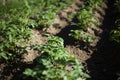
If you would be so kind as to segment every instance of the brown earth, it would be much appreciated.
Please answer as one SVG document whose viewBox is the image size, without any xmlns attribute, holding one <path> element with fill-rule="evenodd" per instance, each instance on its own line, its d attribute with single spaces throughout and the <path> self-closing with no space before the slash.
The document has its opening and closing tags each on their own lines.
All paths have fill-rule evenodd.
<svg viewBox="0 0 120 80">
<path fill-rule="evenodd" d="M 91 34 L 94 36 L 94 40 L 89 47 L 91 47 L 90 48 L 83 46 L 83 44 L 78 41 L 75 40 L 68 36 L 71 30 L 77 29 L 77 27 L 75 26 L 70 26 L 69 24 L 71 21 L 76 22 L 77 22 L 76 17 L 75 19 L 76 11 L 80 10 L 80 6 L 84 3 L 83 2 L 79 0 L 75 0 L 77 1 L 71 5 L 71 6 L 60 11 L 60 12 L 56 17 L 54 21 L 54 24 L 47 29 L 46 32 L 45 32 L 41 30 L 33 30 L 33 39 L 35 40 L 31 40 L 28 42 L 30 45 L 41 44 L 45 44 L 47 40 L 47 38 L 43 36 L 42 35 L 42 34 L 47 33 L 49 33 L 63 38 L 65 42 L 65 46 L 68 52 L 73 55 L 81 61 L 85 68 L 85 70 L 91 77 L 91 78 L 87 80 L 117 80 L 117 78 L 116 73 L 120 72 L 120 55 L 117 53 L 120 53 L 120 47 L 115 43 L 110 41 L 109 38 L 110 38 L 109 33 L 113 28 L 114 24 L 115 16 L 115 14 L 111 13 L 111 11 L 110 10 L 114 8 L 112 8 L 114 1 L 113 3 L 111 2 L 107 4 L 108 5 L 108 9 L 107 7 L 105 4 L 103 5 L 98 9 L 94 11 L 95 18 L 99 19 L 100 23 L 99 25 L 94 25 L 94 24 L 88 28 L 88 32 L 87 33 Z M 32 61 L 39 55 L 41 54 L 36 51 L 32 50 L 28 47 L 27 49 L 28 53 L 23 56 L 23 62 L 20 68 L 17 63 L 16 66 L 13 70 L 12 68 L 11 74 L 7 75 L 6 80 L 11 80 L 12 76 L 14 78 L 14 76 L 13 75 L 17 73 L 18 74 L 21 72 L 19 71 L 24 69 L 22 68 L 30 65 L 23 65 L 27 62 L 28 63 Z M 6 66 L 5 64 L 1 64 L 0 67 L 0 72 Z M 70 13 L 74 16 L 71 20 L 68 16 L 69 12 Z M 12 80 L 15 80 L 16 78 L 15 79 Z M 17 71 L 14 71 L 15 70 Z"/>
</svg>

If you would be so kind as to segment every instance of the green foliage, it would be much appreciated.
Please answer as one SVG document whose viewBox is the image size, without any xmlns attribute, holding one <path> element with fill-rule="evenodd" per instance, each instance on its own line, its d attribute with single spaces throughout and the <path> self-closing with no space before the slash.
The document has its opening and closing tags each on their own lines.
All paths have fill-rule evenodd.
<svg viewBox="0 0 120 80">
<path fill-rule="evenodd" d="M 89 26 L 90 28 L 93 24 L 98 25 L 99 25 L 99 20 L 95 17 L 94 12 L 94 10 L 99 8 L 103 3 L 103 0 L 88 0 L 83 2 L 86 4 L 84 4 L 80 10 L 80 11 L 77 12 L 77 18 L 78 22 L 76 24 L 72 24 L 79 27 L 79 30 L 71 30 L 71 33 L 68 35 L 74 38 L 83 42 L 87 43 L 88 44 L 84 44 L 88 46 L 89 45 L 91 44 L 89 43 L 93 42 L 93 38 L 94 39 L 92 35 L 87 34 L 87 30 Z"/>
<path fill-rule="evenodd" d="M 26 20 L 26 19 L 30 14 L 30 13 L 29 9 L 28 9 L 24 7 L 28 6 L 26 1 L 26 5 L 24 5 L 24 2 L 19 2 L 18 4 L 18 0 L 14 1 L 9 0 L 8 3 L 7 1 L 5 6 L 2 6 L 1 4 L 0 16 L 4 17 L 2 18 L 4 19 L 0 20 L 0 31 L 1 29 L 0 36 L 0 59 L 10 60 L 15 58 L 15 57 L 24 53 L 26 53 L 25 46 L 27 45 L 27 41 L 30 39 L 31 35 L 31 31 L 28 27 L 26 23 L 27 23 Z M 17 7 L 16 5 L 17 2 Z"/>
<path fill-rule="evenodd" d="M 94 17 L 94 12 L 92 12 L 96 9 L 98 9 L 98 7 L 102 5 L 103 1 L 104 0 L 87 0 L 84 5 L 83 5 L 81 10 L 77 13 L 77 17 L 79 22 L 80 28 L 81 26 L 84 30 L 85 29 L 89 27 L 93 24 L 94 24 L 98 25 L 99 23 L 98 19 Z"/>
<path fill-rule="evenodd" d="M 93 12 L 88 9 L 84 9 L 80 10 L 77 14 L 78 16 L 77 17 L 79 21 L 79 23 L 78 23 L 80 26 L 81 27 L 84 29 L 86 29 L 92 25 L 92 24 L 96 24 L 97 26 L 98 22 L 98 21 L 94 16 Z"/>
<path fill-rule="evenodd" d="M 92 41 L 93 43 L 93 36 L 84 32 L 83 30 L 71 30 L 72 33 L 68 35 L 76 39 L 84 42 L 90 44 Z"/>
<path fill-rule="evenodd" d="M 24 1 L 16 0 L 9 0 L 5 2 L 5 5 L 0 5 L 0 31 L 1 29 L 0 36 L 0 60 L 3 59 L 11 63 L 17 62 L 16 57 L 23 55 L 21 54 L 27 53 L 26 48 L 28 46 L 30 46 L 26 43 L 31 39 L 31 29 L 28 27 L 31 26 L 32 28 L 41 26 L 40 27 L 44 28 L 51 25 L 55 16 L 59 10 L 60 10 L 73 2 L 75 0 L 47 0 L 49 1 L 41 0 L 22 0 Z M 67 53 L 66 49 L 64 48 L 63 39 L 59 38 L 60 37 L 48 36 L 48 42 L 44 45 L 37 45 L 30 47 L 37 50 L 41 52 L 41 55 L 37 58 L 35 59 L 35 63 L 36 65 L 31 69 L 29 68 L 24 71 L 25 77 L 29 77 L 30 76 L 34 78 L 32 79 L 43 80 L 85 80 L 88 76 L 87 74 L 83 72 L 83 67 L 79 61 L 71 55 Z"/>
<path fill-rule="evenodd" d="M 20 47 L 21 45 L 21 49 L 23 47 L 24 48 L 26 44 L 27 40 L 29 40 L 31 35 L 31 32 L 29 28 L 21 24 L 19 25 L 14 24 L 5 22 L 6 21 L 1 21 L 0 24 L 0 31 L 1 29 L 0 34 L 0 59 L 3 58 L 7 60 L 12 58 L 16 55 L 20 54 L 21 53 L 20 50 L 21 50 Z"/>
<path fill-rule="evenodd" d="M 24 1 L 16 0 L 7 0 L 5 3 L 5 5 L 3 5 L 0 3 L 1 4 L 0 7 L 0 31 L 1 29 L 0 36 L 0 59 L 2 58 L 7 60 L 12 58 L 16 56 L 15 55 L 19 54 L 18 50 L 20 49 L 18 47 L 24 48 L 25 49 L 26 44 L 27 46 L 27 41 L 30 39 L 31 35 L 31 30 L 29 29 L 29 25 L 30 26 L 34 28 L 39 26 L 43 28 L 48 26 L 52 25 L 53 20 L 58 11 L 68 5 L 72 3 L 72 1 L 70 2 L 66 2 L 70 0 L 63 1 L 59 0 L 52 0 L 47 1 L 43 0 L 22 0 Z"/>
<path fill-rule="evenodd" d="M 36 59 L 35 60 L 36 65 L 31 69 L 32 68 L 27 68 L 24 72 L 25 77 L 31 77 L 36 80 L 84 80 L 88 77 L 89 77 L 88 75 L 83 72 L 83 67 L 79 61 L 69 54 L 67 52 L 65 48 L 64 47 L 63 43 L 63 39 L 59 38 L 60 37 L 48 36 L 48 40 L 46 44 L 44 45 L 37 45 L 33 47 L 35 49 L 40 51 L 41 53 L 41 55 Z"/>
<path fill-rule="evenodd" d="M 45 4 L 41 7 L 44 7 L 41 9 L 43 10 L 38 13 L 38 19 L 39 17 L 38 22 L 38 24 L 43 27 L 47 27 L 51 25 L 52 25 L 53 21 L 53 20 L 57 14 L 58 12 L 59 11 L 68 5 L 70 5 L 71 4 L 73 0 L 72 1 L 68 0 L 64 1 L 65 0 L 54 0 L 50 1 L 51 0 L 47 1 L 43 1 L 42 4 Z"/>
<path fill-rule="evenodd" d="M 26 20 L 29 15 L 30 15 L 30 11 L 26 8 L 23 8 L 27 6 L 25 5 L 24 7 L 23 3 L 24 5 L 24 2 L 20 2 L 18 3 L 17 0 L 15 1 L 12 2 L 12 1 L 7 2 L 5 6 L 3 6 L 1 5 L 0 7 L 2 7 L 0 11 L 1 11 L 0 14 L 0 15 L 2 18 L 0 20 L 0 31 L 1 29 L 0 34 L 0 59 L 4 59 L 8 61 L 8 60 L 12 60 L 19 56 L 20 55 L 24 53 L 26 53 L 25 47 L 27 46 L 27 42 L 31 37 L 31 31 L 28 26 Z M 16 6 L 16 4 L 17 2 L 18 4 L 18 6 Z"/>
<path fill-rule="evenodd" d="M 102 3 L 103 5 L 104 0 L 87 0 L 86 3 L 89 7 L 91 10 L 99 8 L 101 5 Z"/>
<path fill-rule="evenodd" d="M 4 5 L 0 5 L 1 10 L 0 11 L 1 11 L 0 15 L 5 16 L 3 17 L 7 16 L 7 18 L 11 19 L 11 17 L 14 21 L 13 17 L 17 17 L 16 19 L 25 24 L 32 27 L 32 28 L 36 27 L 40 27 L 39 26 L 43 28 L 49 27 L 51 24 L 52 26 L 53 20 L 58 12 L 59 11 L 65 7 L 71 4 L 73 0 L 72 1 L 70 0 L 65 0 L 67 1 L 61 0 L 51 0 L 53 1 L 49 0 L 48 1 L 42 0 L 25 0 L 21 1 L 17 0 L 9 0 L 7 1 L 5 7 Z"/>
<path fill-rule="evenodd" d="M 120 43 L 120 28 L 117 30 L 113 30 L 111 31 L 111 35 L 112 37 L 111 36 L 112 40 L 113 40 L 119 43 Z"/>
</svg>

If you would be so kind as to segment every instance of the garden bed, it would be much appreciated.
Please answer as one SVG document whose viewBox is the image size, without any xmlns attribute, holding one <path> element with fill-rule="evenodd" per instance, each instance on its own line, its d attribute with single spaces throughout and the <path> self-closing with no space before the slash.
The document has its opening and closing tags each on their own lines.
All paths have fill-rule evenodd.
<svg viewBox="0 0 120 80">
<path fill-rule="evenodd" d="M 44 10 L 44 3 L 43 6 L 42 4 L 43 9 L 39 9 L 44 12 L 42 13 L 38 12 L 39 8 L 35 8 L 34 13 L 30 13 L 29 18 L 27 14 L 24 19 L 20 17 L 18 21 L 15 17 L 12 22 L 6 24 L 5 22 L 6 22 L 12 18 L 12 15 L 9 17 L 7 13 L 6 16 L 0 16 L 0 18 L 2 26 L 5 26 L 9 24 L 11 25 L 7 27 L 10 27 L 14 25 L 19 27 L 19 28 L 12 27 L 16 29 L 16 33 L 14 30 L 15 35 L 14 36 L 11 32 L 9 36 L 9 31 L 11 31 L 12 33 L 12 29 L 2 28 L 0 28 L 2 30 L 8 32 L 3 36 L 2 34 L 6 32 L 1 32 L 2 38 L 0 35 L 0 41 L 1 45 L 6 44 L 8 38 L 8 44 L 10 45 L 5 45 L 5 47 L 1 47 L 0 51 L 2 55 L 0 57 L 1 57 L 0 66 L 0 76 L 1 80 L 41 80 L 39 79 L 46 80 L 77 80 L 75 79 L 82 80 L 117 80 L 117 74 L 119 73 L 120 69 L 120 54 L 118 54 L 120 50 L 119 51 L 120 46 L 114 42 L 110 41 L 110 32 L 113 28 L 116 15 L 113 13 L 111 11 L 114 2 L 98 0 L 98 1 L 93 0 L 84 1 L 80 0 L 76 0 L 68 4 L 63 1 L 60 5 L 58 2 L 54 5 L 54 0 L 51 4 L 54 9 L 50 8 L 48 3 L 47 7 Z M 34 8 L 34 6 L 32 2 L 29 3 L 25 2 L 27 8 L 29 9 L 31 7 L 27 4 L 32 4 Z M 20 28 L 20 30 L 22 35 L 18 37 L 18 34 Z M 20 27 L 21 26 L 27 26 L 22 28 L 21 29 Z M 25 45 L 21 44 L 26 41 Z M 8 53 L 6 54 L 2 53 L 4 52 Z M 56 7 L 55 5 L 59 5 L 59 6 Z M 69 6 L 64 6 L 67 4 Z M 22 13 L 19 17 L 23 14 L 25 13 Z M 2 23 L 2 20 L 6 20 L 4 21 Z M 17 42 L 12 42 L 12 41 L 16 41 Z M 41 5 L 37 5 L 40 7 Z M 44 16 L 40 15 L 45 15 L 45 18 Z M 20 37 L 24 36 L 26 37 Z M 31 36 L 31 38 L 28 37 Z M 61 8 L 56 8 L 59 7 Z M 46 11 L 48 10 L 49 12 Z M 16 22 L 18 23 L 13 23 Z"/>
</svg>

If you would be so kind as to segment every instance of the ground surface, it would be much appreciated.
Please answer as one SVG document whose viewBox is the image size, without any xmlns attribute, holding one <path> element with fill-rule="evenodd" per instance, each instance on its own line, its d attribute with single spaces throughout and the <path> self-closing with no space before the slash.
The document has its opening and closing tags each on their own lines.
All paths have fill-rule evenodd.
<svg viewBox="0 0 120 80">
<path fill-rule="evenodd" d="M 77 29 L 77 27 L 75 26 L 70 26 L 69 24 L 71 21 L 76 22 L 77 22 L 76 18 L 75 18 L 72 20 L 68 18 L 67 17 L 67 13 L 79 10 L 80 5 L 82 5 L 82 2 L 78 0 L 77 1 L 77 2 L 72 4 L 71 6 L 73 6 L 61 11 L 59 15 L 58 14 L 56 19 L 55 17 L 55 25 L 47 29 L 47 32 L 46 32 L 39 30 L 33 30 L 33 39 L 34 37 L 35 41 L 32 40 L 29 42 L 31 45 L 36 44 L 45 44 L 47 38 L 42 36 L 43 33 L 50 33 L 54 35 L 56 35 L 63 38 L 65 42 L 65 46 L 67 50 L 70 54 L 72 54 L 82 62 L 85 68 L 85 70 L 91 77 L 91 78 L 87 80 L 117 80 L 117 78 L 116 73 L 120 72 L 120 46 L 113 42 L 109 40 L 110 38 L 109 34 L 110 32 L 114 27 L 115 14 L 112 13 L 113 7 L 112 7 L 114 2 L 109 1 L 107 9 L 100 9 L 98 14 L 96 14 L 96 17 L 100 18 L 101 25 L 96 27 L 94 26 L 90 28 L 90 34 L 94 34 L 92 35 L 95 36 L 95 39 L 92 44 L 91 48 L 87 48 L 82 45 L 83 44 L 79 42 L 68 36 L 71 30 Z M 20 64 L 12 63 L 15 65 L 10 64 L 11 66 L 5 64 L 1 64 L 0 67 L 0 72 L 4 66 L 6 70 L 2 73 L 3 75 L 4 73 L 6 80 L 11 80 L 11 77 L 13 77 L 13 80 L 20 80 L 20 78 L 18 79 L 15 77 L 13 76 L 17 76 L 14 74 L 18 74 L 22 72 L 19 70 L 25 70 L 23 69 L 27 66 L 35 66 L 33 65 L 23 65 L 26 63 L 20 62 L 19 62 Z M 22 61 L 29 62 L 30 62 L 39 55 L 39 53 L 35 51 L 31 50 L 30 51 L 28 47 L 28 55 L 24 55 L 24 60 Z M 11 73 L 6 74 L 8 71 Z M 21 64 L 24 64 L 20 66 L 19 65 Z M 72 14 L 75 15 L 76 13 Z M 58 26 L 60 27 L 55 27 Z M 34 53 L 35 55 L 32 54 Z M 8 69 L 9 67 L 9 70 L 7 70 Z M 62 20 L 61 18 L 62 16 Z"/>
</svg>

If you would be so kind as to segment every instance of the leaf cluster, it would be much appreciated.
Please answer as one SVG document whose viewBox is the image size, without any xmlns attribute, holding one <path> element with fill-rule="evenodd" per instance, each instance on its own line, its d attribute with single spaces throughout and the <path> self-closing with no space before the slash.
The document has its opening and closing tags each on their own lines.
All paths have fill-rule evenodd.
<svg viewBox="0 0 120 80">
<path fill-rule="evenodd" d="M 83 2 L 86 4 L 84 4 L 80 10 L 80 11 L 77 12 L 77 18 L 78 22 L 73 25 L 75 25 L 79 27 L 79 30 L 71 30 L 70 36 L 76 39 L 84 42 L 88 44 L 87 45 L 89 44 L 90 46 L 90 44 L 93 40 L 94 39 L 92 35 L 88 34 L 87 33 L 87 29 L 93 25 L 93 24 L 98 25 L 99 25 L 99 22 L 98 17 L 97 19 L 94 15 L 94 10 L 97 9 L 104 3 L 103 0 L 88 0 Z"/>
<path fill-rule="evenodd" d="M 76 39 L 84 42 L 85 44 L 86 42 L 88 46 L 92 41 L 93 43 L 93 39 L 94 39 L 92 35 L 86 33 L 82 30 L 71 30 L 71 34 L 68 35 Z"/>
<path fill-rule="evenodd" d="M 72 0 L 73 1 L 67 0 L 54 0 L 50 1 L 52 0 L 47 1 L 41 0 L 40 3 L 40 7 L 39 12 L 36 12 L 37 17 L 36 15 L 37 19 L 38 20 L 36 20 L 39 26 L 45 28 L 50 26 L 51 24 L 52 26 L 53 20 L 59 11 L 69 5 L 74 1 Z"/>
<path fill-rule="evenodd" d="M 53 36 L 50 36 L 49 35 L 48 40 L 47 44 L 43 45 L 39 45 L 32 47 L 35 49 L 41 51 L 41 55 L 37 58 L 35 60 L 36 65 L 32 68 L 27 68 L 24 72 L 25 77 L 31 77 L 36 80 L 84 80 L 88 77 L 90 77 L 85 73 L 83 71 L 83 67 L 79 61 L 71 55 L 67 53 L 66 49 L 64 47 L 63 43 L 63 39 L 62 39 L 58 37 Z"/>
<path fill-rule="evenodd" d="M 17 47 L 22 47 L 27 44 L 27 42 L 31 37 L 31 31 L 29 27 L 37 27 L 39 26 L 43 28 L 44 27 L 50 26 L 52 23 L 54 18 L 58 11 L 70 4 L 73 2 L 69 0 L 47 0 L 49 1 L 41 0 L 22 0 L 24 1 L 16 0 L 9 0 L 5 2 L 5 5 L 3 5 L 0 3 L 1 4 L 0 7 L 0 31 L 1 29 L 0 36 L 0 54 L 1 52 L 0 58 L 3 58 L 7 60 L 9 56 L 12 56 L 15 51 Z"/>
<path fill-rule="evenodd" d="M 24 49 L 27 43 L 27 42 L 30 38 L 31 34 L 31 30 L 26 26 L 22 24 L 17 25 L 13 23 L 9 22 L 1 21 L 0 24 L 0 31 L 1 29 L 0 34 L 0 59 L 4 59 L 6 60 L 11 59 L 18 55 L 19 54 L 23 52 L 21 51 L 19 50 L 21 50 L 20 47 Z"/>
</svg>

